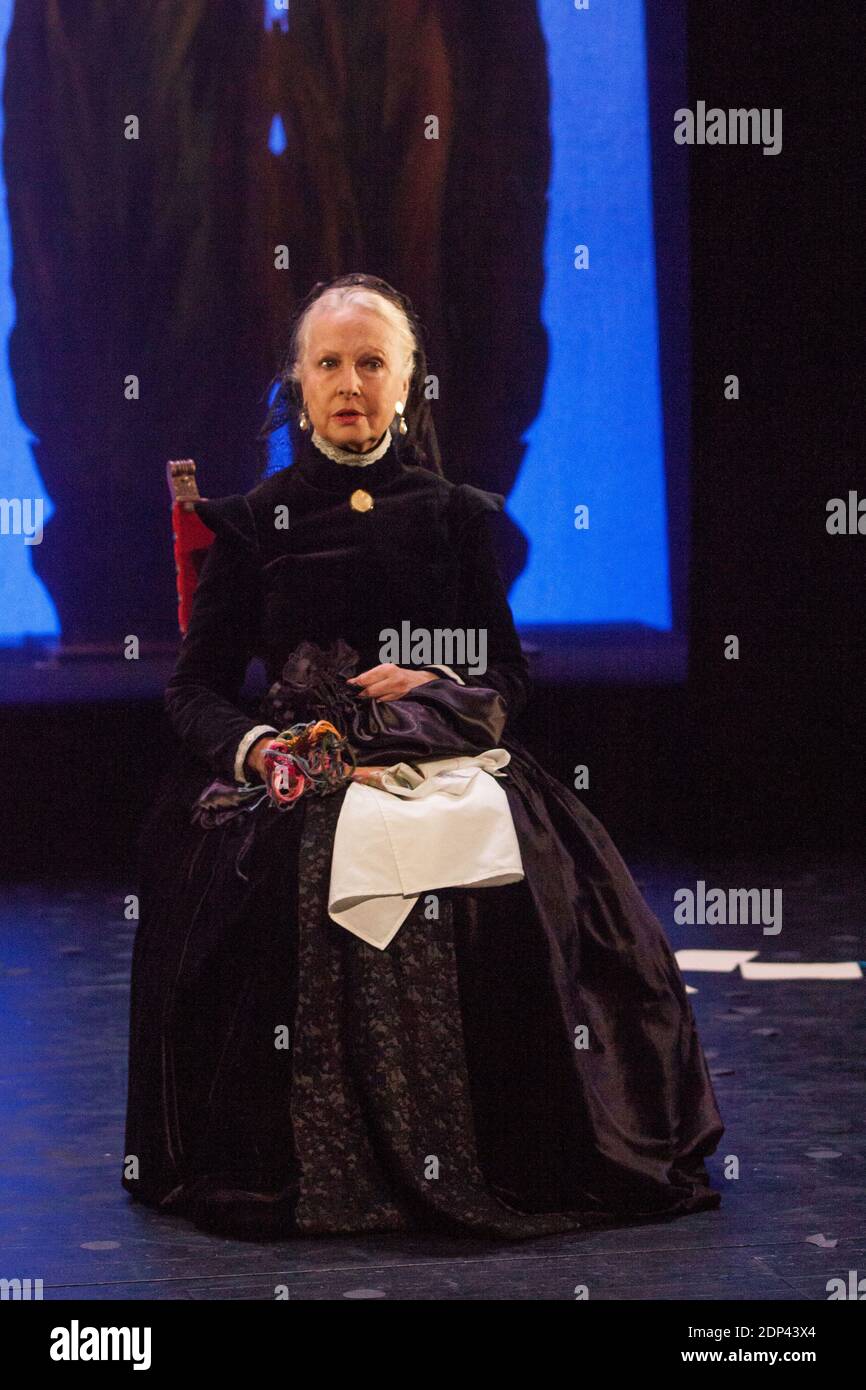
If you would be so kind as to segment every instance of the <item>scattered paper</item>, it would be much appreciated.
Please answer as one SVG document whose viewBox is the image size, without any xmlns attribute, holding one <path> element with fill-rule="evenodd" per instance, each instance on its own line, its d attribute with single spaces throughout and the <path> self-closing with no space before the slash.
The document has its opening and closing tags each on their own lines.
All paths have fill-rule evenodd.
<svg viewBox="0 0 866 1390">
<path fill-rule="evenodd" d="M 750 951 L 726 949 L 682 949 L 675 953 L 678 964 L 681 970 L 724 972 L 734 971 L 738 966 L 753 959 L 759 953 L 754 950 Z"/>
<path fill-rule="evenodd" d="M 740 967 L 743 979 L 764 980 L 820 979 L 862 979 L 863 973 L 859 962 L 817 963 L 757 962 L 752 960 L 743 962 Z"/>
</svg>

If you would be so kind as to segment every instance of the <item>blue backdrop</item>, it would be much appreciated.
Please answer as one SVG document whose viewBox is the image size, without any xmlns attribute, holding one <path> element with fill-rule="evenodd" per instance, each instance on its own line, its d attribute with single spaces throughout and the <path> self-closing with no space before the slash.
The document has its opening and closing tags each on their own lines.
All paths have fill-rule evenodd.
<svg viewBox="0 0 866 1390">
<path fill-rule="evenodd" d="M 618 0 L 617 6 L 576 9 L 572 0 L 538 0 L 549 56 L 553 158 L 545 255 L 546 283 L 542 311 L 550 342 L 550 359 L 542 407 L 527 436 L 526 460 L 506 505 L 530 541 L 528 564 L 509 595 L 518 624 L 638 622 L 663 630 L 671 627 L 663 433 L 660 388 L 645 30 L 642 0 Z M 9 644 L 28 634 L 57 634 L 57 617 L 50 597 L 31 570 L 29 549 L 21 536 L 0 535 L 0 642 Z M 0 497 L 44 496 L 15 404 L 6 351 L 0 379 Z M 9 285 L 10 253 L 5 192 L 0 205 L 0 329 L 5 347 L 15 310 Z M 3 55 L 14 0 L 0 0 Z M 286 464 L 285 441 L 276 441 L 275 467 Z M 588 267 L 576 269 L 577 247 L 587 247 Z M 284 134 L 278 127 L 271 132 L 271 148 L 279 149 Z M 587 508 L 585 527 L 574 526 L 577 507 Z M 265 0 L 272 18 L 287 16 Z M 50 499 L 45 498 L 45 521 L 51 513 Z"/>
<path fill-rule="evenodd" d="M 528 434 L 526 458 L 507 506 L 530 540 L 528 564 L 509 595 L 517 622 L 638 622 L 669 630 L 671 621 L 652 204 L 649 112 L 643 4 L 637 0 L 579 10 L 561 0 L 538 0 L 549 54 L 553 159 L 545 256 L 546 285 L 541 315 L 549 333 L 550 359 L 542 408 Z M 575 269 L 576 246 L 588 247 L 588 269 Z M 575 529 L 577 506 L 588 507 L 588 526 Z"/>
<path fill-rule="evenodd" d="M 48 521 L 53 509 L 38 475 L 29 446 L 32 436 L 19 417 L 8 362 L 8 341 L 15 314 L 15 304 L 10 285 L 11 255 L 5 185 L 4 181 L 0 203 L 0 340 L 3 346 L 2 367 L 0 371 L 0 496 L 7 499 L 44 497 L 43 524 Z M 31 562 L 32 547 L 25 545 L 23 535 L 0 534 L 0 644 L 16 644 L 27 634 L 56 635 L 59 629 L 56 610 L 43 584 L 33 573 Z M 0 0 L 0 80 L 5 72 L 6 41 L 15 0 Z M 3 134 L 3 112 L 0 106 L 0 142 Z"/>
</svg>

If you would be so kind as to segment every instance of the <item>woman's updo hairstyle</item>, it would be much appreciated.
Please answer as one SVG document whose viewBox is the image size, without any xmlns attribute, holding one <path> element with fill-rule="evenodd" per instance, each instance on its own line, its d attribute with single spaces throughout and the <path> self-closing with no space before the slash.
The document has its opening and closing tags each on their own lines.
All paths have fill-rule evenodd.
<svg viewBox="0 0 866 1390">
<path fill-rule="evenodd" d="M 296 451 L 300 440 L 297 418 L 303 404 L 299 382 L 299 365 L 305 354 L 311 311 L 325 296 L 336 304 L 357 303 L 379 314 L 395 332 L 404 354 L 404 363 L 411 379 L 404 414 L 409 433 L 402 437 L 402 455 L 407 462 L 419 464 L 442 476 L 441 461 L 430 404 L 424 393 L 427 371 L 422 324 L 409 299 L 383 279 L 362 273 L 350 273 L 331 280 L 317 282 L 297 307 L 290 323 L 288 348 L 281 366 L 268 386 L 267 395 L 277 388 L 258 438 L 264 440 L 278 429 L 287 427 Z M 390 427 L 393 434 L 397 427 L 396 420 Z"/>
</svg>

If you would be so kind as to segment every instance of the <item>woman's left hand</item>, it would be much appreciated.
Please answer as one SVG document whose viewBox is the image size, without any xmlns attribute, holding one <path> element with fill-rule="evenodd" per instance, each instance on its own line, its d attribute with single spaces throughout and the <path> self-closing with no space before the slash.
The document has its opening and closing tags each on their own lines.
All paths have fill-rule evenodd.
<svg viewBox="0 0 866 1390">
<path fill-rule="evenodd" d="M 348 678 L 348 683 L 356 687 L 361 698 L 371 697 L 385 701 L 399 699 L 414 687 L 438 678 L 434 673 L 403 668 L 392 663 L 384 663 L 371 668 L 355 677 Z"/>
</svg>

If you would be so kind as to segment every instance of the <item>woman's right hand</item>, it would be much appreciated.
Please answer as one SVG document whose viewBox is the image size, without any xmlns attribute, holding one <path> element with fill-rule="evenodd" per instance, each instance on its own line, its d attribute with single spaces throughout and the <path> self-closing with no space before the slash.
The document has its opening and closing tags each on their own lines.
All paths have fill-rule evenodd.
<svg viewBox="0 0 866 1390">
<path fill-rule="evenodd" d="M 261 736 L 252 746 L 246 756 L 245 765 L 248 775 L 256 774 L 264 784 L 267 780 L 265 760 L 265 752 L 273 741 L 273 735 L 267 734 Z M 351 780 L 362 782 L 376 782 L 378 778 L 385 769 L 386 765 L 356 768 L 351 775 Z"/>
<path fill-rule="evenodd" d="M 264 759 L 265 751 L 273 741 L 273 735 L 265 734 L 255 741 L 246 755 L 245 766 L 249 775 L 255 774 L 262 782 L 266 782 L 266 769 Z"/>
</svg>

